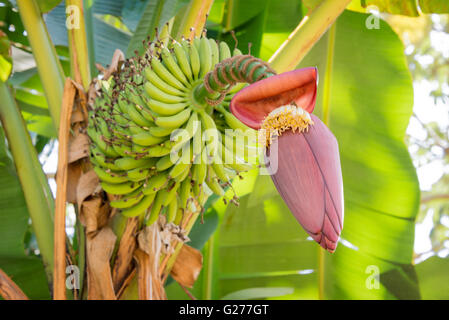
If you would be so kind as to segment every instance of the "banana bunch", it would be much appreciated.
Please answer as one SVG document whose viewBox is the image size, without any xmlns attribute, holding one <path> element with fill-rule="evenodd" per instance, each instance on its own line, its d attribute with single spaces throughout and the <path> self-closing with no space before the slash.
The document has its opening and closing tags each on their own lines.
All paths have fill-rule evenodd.
<svg viewBox="0 0 449 320">
<path fill-rule="evenodd" d="M 160 214 L 165 214 L 168 222 L 179 222 L 190 202 L 202 205 L 212 192 L 222 197 L 232 178 L 253 167 L 257 153 L 257 133 L 244 125 L 229 112 L 229 104 L 233 94 L 243 86 L 238 86 L 228 92 L 219 105 L 199 105 L 193 94 L 204 80 L 205 75 L 223 60 L 242 53 L 236 48 L 232 55 L 228 44 L 203 37 L 191 41 L 173 42 L 167 47 L 160 43 L 151 43 L 143 56 L 127 60 L 121 69 L 108 79 L 99 81 L 99 94 L 89 111 L 89 124 L 87 132 L 91 140 L 90 152 L 91 161 L 105 191 L 112 196 L 111 206 L 120 209 L 122 214 L 127 217 L 139 216 L 149 225 L 156 221 Z"/>
</svg>

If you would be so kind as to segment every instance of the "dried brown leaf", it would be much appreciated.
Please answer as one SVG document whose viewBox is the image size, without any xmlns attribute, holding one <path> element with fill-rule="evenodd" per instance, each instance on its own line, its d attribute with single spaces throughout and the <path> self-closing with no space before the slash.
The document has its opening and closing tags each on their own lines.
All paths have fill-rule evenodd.
<svg viewBox="0 0 449 320">
<path fill-rule="evenodd" d="M 88 157 L 89 153 L 89 139 L 87 135 L 88 134 L 82 134 L 80 133 L 75 136 L 71 139 L 70 140 L 69 145 L 68 162 L 71 163 L 83 158 Z"/>
<path fill-rule="evenodd" d="M 116 298 L 113 286 L 110 265 L 110 260 L 114 247 L 116 239 L 116 235 L 109 227 L 105 227 L 97 233 L 87 237 L 87 255 L 88 291 L 88 300 L 115 300 Z"/>
<path fill-rule="evenodd" d="M 78 209 L 81 210 L 81 207 L 85 199 L 89 198 L 88 197 L 97 193 L 102 189 L 99 183 L 99 178 L 93 170 L 90 170 L 82 175 L 79 180 L 77 187 L 77 194 L 76 198 L 77 198 Z"/>
<path fill-rule="evenodd" d="M 136 250 L 134 256 L 137 262 L 138 268 L 139 298 L 145 300 L 149 299 L 152 300 L 166 299 L 165 291 L 163 285 L 159 272 L 159 264 L 162 246 L 161 239 L 161 231 L 159 223 L 154 223 L 153 225 L 145 227 L 139 234 L 137 238 L 140 249 Z"/>
<path fill-rule="evenodd" d="M 79 218 L 81 223 L 85 226 L 86 230 L 86 234 L 94 233 L 101 228 L 106 225 L 109 217 L 110 211 L 110 207 L 108 203 L 104 203 L 100 197 L 95 197 L 83 203 Z"/>
<path fill-rule="evenodd" d="M 136 235 L 138 227 L 139 221 L 138 217 L 127 219 L 127 224 L 121 238 L 114 265 L 113 270 L 113 281 L 116 292 L 118 292 L 127 276 L 132 268 L 132 264 L 133 254 L 137 244 L 136 241 Z"/>
<path fill-rule="evenodd" d="M 4 298 L 6 300 L 28 300 L 28 298 L 18 286 L 8 276 L 1 268 L 0 271 L 0 296 Z"/>
<path fill-rule="evenodd" d="M 123 52 L 121 50 L 117 49 L 116 49 L 113 55 L 111 63 L 109 67 L 104 74 L 104 79 L 108 79 L 111 75 L 112 73 L 116 72 L 120 62 L 125 60 L 125 56 Z"/>
<path fill-rule="evenodd" d="M 67 180 L 67 197 L 66 201 L 70 203 L 76 203 L 77 199 L 76 200 L 77 187 L 80 178 L 82 174 L 82 169 L 81 165 L 79 161 L 71 163 L 68 165 Z"/>
<path fill-rule="evenodd" d="M 200 272 L 202 267 L 203 259 L 201 252 L 194 248 L 184 244 L 182 247 L 170 273 L 174 280 L 175 280 L 180 284 L 185 287 L 191 288 L 196 280 Z"/>
</svg>

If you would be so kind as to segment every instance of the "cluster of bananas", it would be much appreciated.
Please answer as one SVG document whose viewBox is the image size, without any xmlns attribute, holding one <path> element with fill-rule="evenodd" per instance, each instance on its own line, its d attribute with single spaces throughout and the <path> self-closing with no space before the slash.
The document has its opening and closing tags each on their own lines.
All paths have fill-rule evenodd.
<svg viewBox="0 0 449 320">
<path fill-rule="evenodd" d="M 232 54 L 227 44 L 203 37 L 191 41 L 184 40 L 167 44 L 153 42 L 149 44 L 144 55 L 127 60 L 115 74 L 107 80 L 99 81 L 100 86 L 99 93 L 89 111 L 89 124 L 87 132 L 91 140 L 91 161 L 105 191 L 112 196 L 111 206 L 121 209 L 122 214 L 128 217 L 141 216 L 148 226 L 156 221 L 160 214 L 165 214 L 168 222 L 179 222 L 185 209 L 193 202 L 201 206 L 212 192 L 222 197 L 233 176 L 252 168 L 257 154 L 256 140 L 257 134 L 237 120 L 229 111 L 229 104 L 232 97 L 242 86 L 236 86 L 228 92 L 218 105 L 199 105 L 194 93 L 204 81 L 205 75 L 221 61 L 242 53 L 236 48 Z M 234 196 L 230 201 L 236 201 Z"/>
</svg>

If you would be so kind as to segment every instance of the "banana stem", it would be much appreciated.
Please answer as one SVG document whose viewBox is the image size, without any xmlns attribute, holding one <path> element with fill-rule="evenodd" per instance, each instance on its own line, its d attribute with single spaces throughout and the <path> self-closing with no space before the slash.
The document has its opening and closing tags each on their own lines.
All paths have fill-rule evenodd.
<svg viewBox="0 0 449 320">
<path fill-rule="evenodd" d="M 269 60 L 270 65 L 278 72 L 283 72 L 293 70 L 310 50 L 313 46 L 333 23 L 351 1 L 352 0 L 324 0 L 303 19 L 294 31 L 289 35 L 287 39 Z"/>
<path fill-rule="evenodd" d="M 37 66 L 39 75 L 42 83 L 49 108 L 56 130 L 59 131 L 60 109 L 64 86 L 65 78 L 63 70 L 58 58 L 56 51 L 51 41 L 38 5 L 35 0 L 17 0 L 20 16 L 27 32 Z"/>
<path fill-rule="evenodd" d="M 20 112 L 9 89 L 5 83 L 0 82 L 0 100 L 2 103 L 0 110 L 0 119 L 4 128 L 22 187 L 39 248 L 44 264 L 49 283 L 52 283 L 54 263 L 53 248 L 54 241 L 53 236 L 53 224 L 54 204 L 51 191 L 38 159 L 36 152 L 31 140 Z"/>
<path fill-rule="evenodd" d="M 191 0 L 186 7 L 186 11 L 184 13 L 180 18 L 182 19 L 178 27 L 174 30 L 172 34 L 174 39 L 180 40 L 182 37 L 193 40 L 194 35 L 198 37 L 202 34 L 204 25 L 205 25 L 208 14 L 213 3 L 213 0 Z"/>
<path fill-rule="evenodd" d="M 82 84 L 84 89 L 87 90 L 91 80 L 91 75 L 88 50 L 88 45 L 86 35 L 86 28 L 84 16 L 83 0 L 66 0 L 66 11 L 75 17 L 78 15 L 77 23 L 68 28 L 68 35 L 72 77 L 76 80 L 75 81 Z"/>
</svg>

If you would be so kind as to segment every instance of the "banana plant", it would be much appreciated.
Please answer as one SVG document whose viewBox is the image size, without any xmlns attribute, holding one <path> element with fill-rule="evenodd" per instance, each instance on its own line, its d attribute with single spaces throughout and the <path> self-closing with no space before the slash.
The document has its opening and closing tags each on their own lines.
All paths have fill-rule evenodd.
<svg viewBox="0 0 449 320">
<path fill-rule="evenodd" d="M 177 289 L 204 298 L 263 298 L 279 296 L 324 298 L 401 297 L 386 277 L 379 294 L 351 289 L 363 277 L 356 263 L 378 265 L 384 274 L 398 273 L 405 284 L 409 274 L 397 265 L 411 266 L 414 221 L 419 197 L 416 177 L 402 139 L 411 111 L 411 82 L 403 61 L 403 51 L 392 31 L 384 23 L 382 32 L 358 37 L 362 49 L 352 49 L 348 31 L 367 16 L 344 9 L 363 10 L 358 1 L 338 0 L 276 2 L 228 0 L 89 1 L 73 0 L 48 2 L 18 0 L 14 3 L 2 0 L 1 15 L 9 27 L 0 32 L 1 41 L 0 117 L 7 141 L 0 134 L 2 185 L 10 184 L 0 200 L 15 203 L 20 210 L 0 210 L 1 227 L 0 246 L 0 279 L 8 290 L 0 293 L 5 298 L 47 298 L 60 299 L 162 299 L 182 297 Z M 260 264 L 261 244 L 276 247 L 275 242 L 290 244 L 280 251 L 276 261 L 306 258 L 301 270 L 311 270 L 309 279 L 319 278 L 318 286 L 303 287 L 291 273 L 298 272 L 297 265 Z M 38 159 L 38 137 L 59 139 L 55 199 Z M 344 73 L 347 52 L 360 52 L 373 59 L 372 67 L 389 79 L 389 85 L 373 76 L 357 85 L 357 69 L 352 77 Z M 12 73 L 10 45 L 32 54 L 37 67 Z M 66 215 L 69 203 L 75 212 L 74 235 L 66 235 Z M 384 52 L 370 56 L 370 42 L 386 47 Z M 378 104 L 364 102 L 371 96 L 368 88 L 376 88 Z M 350 260 L 354 265 L 349 279 L 335 273 L 343 273 Z M 379 158 L 392 175 L 382 173 L 373 160 Z M 306 233 L 331 253 L 326 253 L 306 239 Z M 386 107 L 391 100 L 399 101 L 397 111 Z M 447 10 L 422 1 L 428 10 Z M 275 184 L 258 173 L 267 169 Z M 350 81 L 352 91 L 361 93 L 352 97 L 344 81 Z M 364 145 L 374 147 L 364 152 L 351 148 Z M 393 3 L 380 9 L 398 13 Z M 247 257 L 235 262 L 232 257 L 246 252 Z M 279 167 L 273 171 L 275 148 Z M 23 237 L 27 239 L 27 254 L 23 254 Z M 258 236 L 273 242 L 253 242 Z M 388 199 L 380 202 L 382 192 L 388 193 Z M 385 92 L 387 87 L 397 89 L 395 93 Z M 244 246 L 252 246 L 252 254 L 245 251 Z M 25 222 L 30 216 L 32 231 Z M 273 287 L 272 283 L 282 283 L 282 288 Z M 347 211 L 343 223 L 343 202 Z M 375 244 L 366 240 L 380 238 Z M 257 263 L 267 270 L 254 268 Z M 318 72 L 324 80 L 318 83 Z"/>
</svg>

